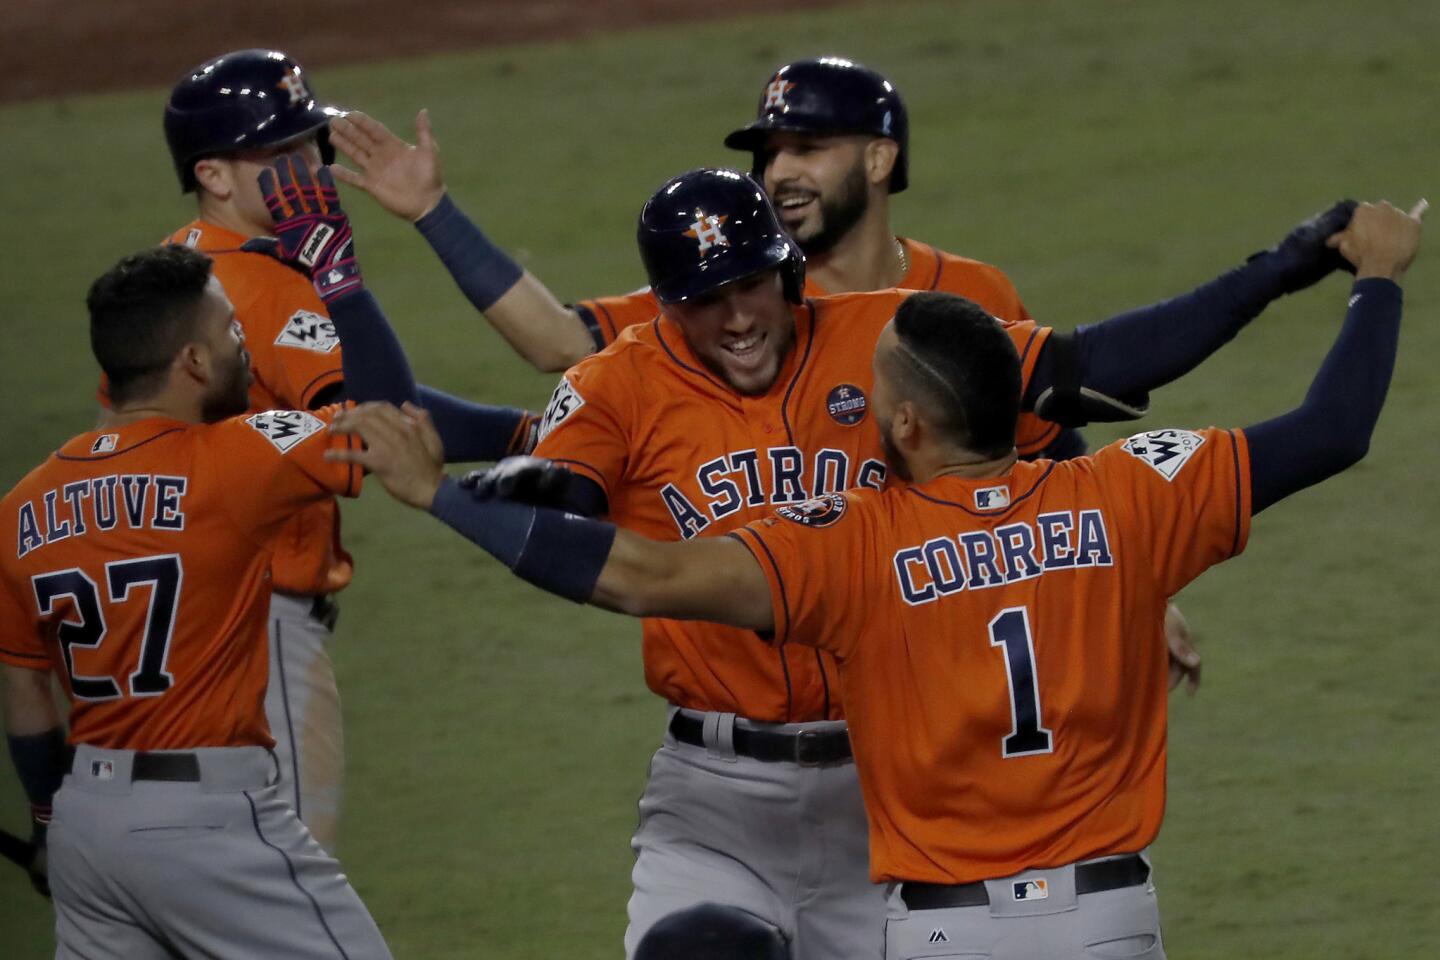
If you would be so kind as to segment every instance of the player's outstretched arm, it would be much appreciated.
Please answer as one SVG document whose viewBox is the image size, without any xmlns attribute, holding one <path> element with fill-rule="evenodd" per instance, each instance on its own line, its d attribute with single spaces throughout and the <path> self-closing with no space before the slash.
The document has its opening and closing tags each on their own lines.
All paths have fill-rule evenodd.
<svg viewBox="0 0 1440 960">
<path fill-rule="evenodd" d="M 653 541 L 603 522 L 548 508 L 494 499 L 478 499 L 479 484 L 467 489 L 442 473 L 440 440 L 424 410 L 409 404 L 403 410 L 387 404 L 368 404 L 338 414 L 332 430 L 360 435 L 365 449 L 328 451 L 327 459 L 363 465 L 396 499 L 429 512 L 501 561 L 520 577 L 555 594 L 630 615 L 709 620 L 757 630 L 774 628 L 768 580 L 748 550 L 729 538 L 704 538 L 676 543 Z"/>
<path fill-rule="evenodd" d="M 525 360 L 542 372 L 561 372 L 596 350 L 595 340 L 579 315 L 559 302 L 547 287 L 493 243 L 449 198 L 442 176 L 438 145 L 434 139 L 427 111 L 421 110 L 416 119 L 416 145 L 409 144 L 372 117 L 357 111 L 331 122 L 331 142 L 351 159 L 356 169 L 334 165 L 335 178 L 369 193 L 388 211 L 413 223 L 431 245 L 469 301 Z"/>
<path fill-rule="evenodd" d="M 1121 314 L 1097 324 L 1078 327 L 1073 334 L 1052 336 L 1042 349 L 1026 395 L 1027 404 L 1041 417 L 1069 425 L 1095 421 L 1131 419 L 1145 413 L 1149 392 L 1184 375 L 1232 339 L 1274 299 L 1305 288 L 1348 264 L 1326 240 L 1346 228 L 1356 204 L 1347 199 L 1294 227 L 1277 246 L 1250 257 L 1245 264 L 1188 293 Z"/>
<path fill-rule="evenodd" d="M 1398 284 L 1418 250 L 1426 202 L 1422 200 L 1407 214 L 1386 203 L 1360 205 L 1347 229 L 1328 242 L 1355 265 L 1357 275 L 1342 329 L 1323 362 L 1301 406 L 1287 414 L 1244 429 L 1251 462 L 1252 513 L 1257 513 L 1287 496 L 1341 472 L 1365 456 L 1388 390 L 1396 355 L 1402 307 L 1402 293 Z"/>
</svg>

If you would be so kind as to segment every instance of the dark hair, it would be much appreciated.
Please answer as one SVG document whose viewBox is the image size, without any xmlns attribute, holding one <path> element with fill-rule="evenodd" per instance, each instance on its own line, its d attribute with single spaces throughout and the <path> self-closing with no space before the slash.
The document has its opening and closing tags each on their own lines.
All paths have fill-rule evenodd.
<svg viewBox="0 0 1440 960">
<path fill-rule="evenodd" d="M 898 308 L 893 321 L 900 345 L 891 353 L 899 367 L 901 389 L 922 402 L 948 437 L 966 449 L 994 457 L 1004 456 L 1014 447 L 1016 424 L 1021 402 L 1021 375 L 1018 355 L 1007 333 L 994 317 L 970 300 L 952 293 L 922 292 L 907 297 Z"/>
<path fill-rule="evenodd" d="M 86 301 L 90 317 L 90 338 L 93 353 L 108 379 L 111 403 L 117 404 L 148 395 L 162 385 L 165 372 L 181 348 L 194 337 L 197 307 L 211 274 L 211 258 L 182 245 L 169 245 L 141 251 L 123 258 L 90 286 Z"/>
</svg>

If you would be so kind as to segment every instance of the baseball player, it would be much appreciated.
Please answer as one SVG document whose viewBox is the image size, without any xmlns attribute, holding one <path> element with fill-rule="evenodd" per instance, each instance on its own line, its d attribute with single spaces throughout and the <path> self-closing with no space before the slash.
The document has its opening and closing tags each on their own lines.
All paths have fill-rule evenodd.
<svg viewBox="0 0 1440 960">
<path fill-rule="evenodd" d="M 100 427 L 68 441 L 0 500 L 0 526 L 9 548 L 0 555 L 0 659 L 10 748 L 32 804 L 54 807 L 47 838 L 48 874 L 56 909 L 57 956 L 136 960 L 172 957 L 390 957 L 379 931 L 337 863 L 311 836 L 281 787 L 263 704 L 269 672 L 266 645 L 273 562 L 297 513 L 359 491 L 361 471 L 323 459 L 326 448 L 349 442 L 326 431 L 336 409 L 250 411 L 252 363 L 233 308 L 205 255 L 182 246 L 164 246 L 127 257 L 94 283 L 88 296 L 92 347 L 106 376 L 111 409 Z M 53 670 L 68 697 L 73 762 L 59 770 L 60 717 L 49 690 Z"/>
<path fill-rule="evenodd" d="M 565 502 L 576 513 L 609 518 L 656 538 L 689 539 L 729 532 L 784 505 L 857 487 L 882 488 L 888 474 L 875 424 L 870 356 L 882 328 L 909 293 L 896 290 L 803 299 L 803 259 L 758 184 L 736 171 L 702 169 L 674 178 L 655 193 L 642 211 L 637 235 L 647 274 L 665 309 L 653 323 L 629 328 L 613 346 L 566 373 L 544 415 L 537 453 L 570 467 L 577 474 Z M 627 950 L 661 917 L 703 901 L 725 902 L 764 918 L 785 934 L 796 957 L 875 957 L 883 903 L 868 877 L 863 813 L 833 659 L 822 651 L 764 644 L 749 634 L 723 626 L 648 619 L 642 635 L 647 686 L 672 705 L 641 808 Z M 1072 394 L 1052 410 L 1086 397 L 1138 396 L 1180 374 L 1224 342 L 1280 287 L 1322 277 L 1337 258 L 1323 240 L 1350 216 L 1343 204 L 1316 223 L 1306 223 L 1278 247 L 1196 292 L 1080 330 L 1067 351 L 1051 352 L 1057 334 L 1028 320 L 1004 325 L 1021 359 L 1026 408 L 1046 392 Z"/>
<path fill-rule="evenodd" d="M 874 344 L 872 408 L 890 467 L 906 483 L 814 497 L 713 536 L 658 539 L 560 511 L 476 497 L 443 476 L 433 432 L 418 409 L 375 405 L 342 418 L 335 429 L 359 432 L 369 447 L 329 455 L 373 470 L 394 496 L 433 513 L 530 580 L 558 594 L 636 616 L 728 623 L 725 641 L 738 658 L 752 645 L 834 660 L 837 690 L 846 705 L 869 825 L 872 879 L 889 886 L 888 922 L 866 918 L 889 958 L 1165 956 L 1146 848 L 1158 833 L 1164 805 L 1166 673 L 1159 637 L 1166 599 L 1209 567 L 1243 551 L 1254 514 L 1362 458 L 1388 390 L 1398 340 L 1401 278 L 1418 247 L 1421 204 L 1409 216 L 1387 205 L 1360 207 L 1347 231 L 1330 239 L 1358 268 L 1344 325 L 1300 408 L 1242 430 L 1153 430 L 1113 444 L 1091 458 L 1020 463 L 1013 441 L 1026 390 L 1026 363 L 1011 332 L 974 303 L 946 293 L 920 293 L 900 302 Z M 770 750 L 778 732 L 707 720 L 704 752 L 669 751 L 697 784 L 736 799 L 722 767 L 748 745 Z M 756 783 L 744 839 L 793 853 L 785 829 L 822 833 L 807 802 L 794 812 L 773 785 Z M 826 953 L 793 938 L 795 956 L 859 956 L 869 949 L 835 942 Z M 790 861 L 789 885 L 808 883 L 816 862 Z M 823 762 L 826 739 L 818 733 L 797 749 Z M 665 809 L 642 801 L 642 818 Z M 628 338 L 604 357 L 625 356 Z M 756 775 L 741 765 L 729 777 Z"/>
<path fill-rule="evenodd" d="M 279 156 L 298 151 L 312 169 L 333 159 L 326 126 L 342 112 L 319 101 L 299 63 L 274 50 L 240 50 L 220 56 L 193 69 L 173 89 L 164 112 L 165 135 L 183 191 L 196 194 L 198 216 L 168 238 L 207 253 L 235 308 L 252 357 L 251 409 L 313 410 L 345 398 L 343 351 L 325 302 L 304 274 L 265 254 L 276 227 L 258 185 L 258 176 Z M 338 615 L 334 595 L 350 583 L 354 563 L 339 541 L 339 508 L 332 499 L 317 501 L 296 512 L 277 544 L 272 570 L 272 598 L 268 623 L 272 670 L 265 703 L 282 771 L 282 788 L 321 844 L 332 851 L 338 839 L 344 763 L 340 700 L 327 647 Z M 451 454 L 453 459 L 491 459 L 526 449 L 534 419 L 521 410 L 490 409 L 478 419 L 489 419 Z M 454 399 L 421 387 L 421 400 L 443 417 L 453 409 Z"/>
</svg>

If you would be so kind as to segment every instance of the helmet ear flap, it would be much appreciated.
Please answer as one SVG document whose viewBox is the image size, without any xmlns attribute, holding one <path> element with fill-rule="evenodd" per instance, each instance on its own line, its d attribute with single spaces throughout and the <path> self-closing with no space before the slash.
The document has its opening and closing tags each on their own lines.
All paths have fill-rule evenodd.
<svg viewBox="0 0 1440 960">
<path fill-rule="evenodd" d="M 805 267 L 803 254 L 794 246 L 792 240 L 790 256 L 781 267 L 782 286 L 785 298 L 792 303 L 798 305 L 804 302 Z"/>
</svg>

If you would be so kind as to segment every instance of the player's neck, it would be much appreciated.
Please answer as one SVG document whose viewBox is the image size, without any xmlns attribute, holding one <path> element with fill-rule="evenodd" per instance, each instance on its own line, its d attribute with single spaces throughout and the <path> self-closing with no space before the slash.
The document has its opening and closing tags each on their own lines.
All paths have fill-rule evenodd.
<svg viewBox="0 0 1440 960">
<path fill-rule="evenodd" d="M 194 423 L 199 423 L 203 421 L 202 406 L 198 398 L 180 397 L 167 392 L 119 405 L 103 413 L 100 424 L 104 428 L 114 428 L 149 419 L 162 418 Z"/>
<path fill-rule="evenodd" d="M 915 483 L 922 483 L 944 476 L 951 476 L 969 479 L 982 479 L 1000 476 L 1011 470 L 1018 461 L 1018 452 L 1013 449 L 1001 458 L 981 458 L 979 454 L 951 449 L 937 452 L 928 457 L 918 457 L 922 462 L 909 464 Z"/>
<path fill-rule="evenodd" d="M 908 267 L 902 247 L 898 244 L 889 222 L 887 200 L 879 200 L 871 203 L 862 219 L 828 251 L 807 257 L 807 270 L 812 280 L 828 293 L 880 290 L 898 286 Z"/>
<path fill-rule="evenodd" d="M 199 218 L 205 222 L 248 238 L 271 236 L 268 227 L 251 223 L 233 204 L 218 200 L 208 194 L 201 197 L 199 203 Z"/>
</svg>

